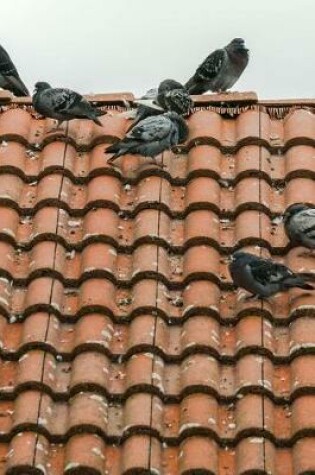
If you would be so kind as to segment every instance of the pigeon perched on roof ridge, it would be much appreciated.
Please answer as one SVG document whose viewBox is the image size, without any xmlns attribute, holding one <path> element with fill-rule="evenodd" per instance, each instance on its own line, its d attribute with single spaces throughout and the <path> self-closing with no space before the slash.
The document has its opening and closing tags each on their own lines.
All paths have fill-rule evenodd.
<svg viewBox="0 0 315 475">
<path fill-rule="evenodd" d="M 311 249 L 315 249 L 315 206 L 308 205 L 303 203 L 295 203 L 288 207 L 284 214 L 284 225 L 286 233 L 290 241 L 291 242 L 296 245 L 301 245 Z"/>
<path fill-rule="evenodd" d="M 59 125 L 64 121 L 68 121 L 74 119 L 89 119 L 94 121 L 97 125 L 102 126 L 102 124 L 98 118 L 98 117 L 106 114 L 108 112 L 99 110 L 95 107 L 80 94 L 68 88 L 53 88 L 46 82 L 37 82 L 35 85 L 35 92 L 33 95 L 33 105 L 35 110 L 45 117 L 47 117 L 58 120 Z"/>
<path fill-rule="evenodd" d="M 202 94 L 208 91 L 217 92 L 225 91 L 231 88 L 239 78 L 247 66 L 249 59 L 249 51 L 245 46 L 245 41 L 241 38 L 234 38 L 231 42 L 222 49 L 218 49 L 213 52 L 201 63 L 192 77 L 187 82 L 185 86 L 190 94 Z"/>
<path fill-rule="evenodd" d="M 305 281 L 314 279 L 305 273 L 295 273 L 285 266 L 270 259 L 262 258 L 246 252 L 237 251 L 232 254 L 232 260 L 229 265 L 230 272 L 233 282 L 237 287 L 241 287 L 251 293 L 253 297 L 266 298 L 270 297 L 279 292 L 285 291 L 291 288 L 296 287 L 311 291 L 314 287 Z"/>
<path fill-rule="evenodd" d="M 0 44 L 0 87 L 6 90 L 11 91 L 14 95 L 18 97 L 29 96 L 29 92 L 27 88 L 21 79 L 15 66 L 6 50 Z"/>
<path fill-rule="evenodd" d="M 158 89 L 157 96 L 156 100 L 157 104 L 167 111 L 172 111 L 176 112 L 184 117 L 189 115 L 193 106 L 193 102 L 186 88 L 182 84 L 177 81 L 170 79 L 166 79 L 160 83 Z"/>
<path fill-rule="evenodd" d="M 127 133 L 125 137 L 107 148 L 105 153 L 115 153 L 107 162 L 111 164 L 119 157 L 126 154 L 139 154 L 145 157 L 149 157 L 154 158 L 161 153 L 185 141 L 188 136 L 188 128 L 183 118 L 175 112 L 168 112 L 161 115 L 148 117 L 141 121 Z"/>
</svg>

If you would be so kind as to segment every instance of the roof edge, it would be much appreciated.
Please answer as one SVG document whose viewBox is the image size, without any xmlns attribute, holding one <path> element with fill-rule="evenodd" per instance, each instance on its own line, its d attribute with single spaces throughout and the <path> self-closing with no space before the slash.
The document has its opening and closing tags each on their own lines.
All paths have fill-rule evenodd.
<svg viewBox="0 0 315 475">
<path fill-rule="evenodd" d="M 280 99 L 273 99 L 259 100 L 257 94 L 252 91 L 246 91 L 244 92 L 232 92 L 220 94 L 208 94 L 191 96 L 194 101 L 195 106 L 236 105 L 242 105 L 255 104 L 267 107 L 281 107 L 302 106 L 315 107 L 315 98 L 302 98 Z M 130 92 L 118 92 L 116 93 L 109 93 L 89 95 L 84 95 L 85 98 L 92 102 L 98 103 L 102 105 L 119 105 L 125 107 L 131 107 L 137 98 Z M 32 101 L 31 97 L 16 97 L 8 91 L 4 90 L 0 90 L 0 105 L 11 104 L 31 105 Z"/>
</svg>

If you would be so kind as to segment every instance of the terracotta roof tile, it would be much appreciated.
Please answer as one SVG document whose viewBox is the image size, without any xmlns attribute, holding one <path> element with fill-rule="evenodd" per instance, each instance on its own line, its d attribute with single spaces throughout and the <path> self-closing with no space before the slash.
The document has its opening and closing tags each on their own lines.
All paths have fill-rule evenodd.
<svg viewBox="0 0 315 475">
<path fill-rule="evenodd" d="M 189 138 L 178 154 L 164 153 L 164 170 L 158 169 L 141 157 L 121 157 L 114 168 L 107 165 L 106 146 L 124 135 L 129 122 L 118 113 L 135 99 L 127 93 L 91 97 L 111 113 L 102 117 L 103 128 L 86 121 L 74 121 L 57 132 L 50 132 L 54 121 L 37 118 L 28 101 L 1 94 L 0 126 L 0 472 L 9 474 L 66 475 L 175 474 L 193 475 L 306 474 L 315 472 L 314 361 L 315 336 L 314 295 L 298 289 L 263 302 L 245 301 L 242 289 L 234 292 L 227 266 L 227 257 L 232 250 L 239 247 L 269 255 L 297 270 L 314 271 L 314 262 L 301 249 L 290 246 L 278 218 L 288 205 L 297 201 L 314 202 L 314 175 L 315 101 L 258 101 L 254 93 L 202 96 L 195 97 L 196 110 L 189 120 Z"/>
</svg>

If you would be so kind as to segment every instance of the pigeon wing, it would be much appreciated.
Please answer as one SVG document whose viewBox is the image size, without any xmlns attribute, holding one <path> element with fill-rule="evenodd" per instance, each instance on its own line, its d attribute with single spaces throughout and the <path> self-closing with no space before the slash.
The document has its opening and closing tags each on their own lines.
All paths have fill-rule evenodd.
<svg viewBox="0 0 315 475">
<path fill-rule="evenodd" d="M 195 75 L 198 79 L 207 81 L 207 80 L 215 78 L 219 73 L 224 61 L 226 53 L 224 49 L 219 49 L 211 53 L 197 69 Z"/>
<path fill-rule="evenodd" d="M 157 116 L 149 117 L 140 122 L 134 127 L 128 133 L 126 137 L 129 139 L 134 139 L 139 140 L 144 142 L 148 142 L 160 140 L 168 136 L 172 128 L 172 122 L 168 118 L 161 115 L 162 116 Z"/>
<path fill-rule="evenodd" d="M 63 113 L 64 111 L 68 113 L 72 111 L 70 110 L 82 101 L 82 96 L 74 91 L 64 88 L 58 88 L 52 89 L 47 91 L 46 97 L 50 99 L 52 105 L 55 112 Z"/>
<path fill-rule="evenodd" d="M 176 112 L 180 114 L 188 114 L 190 110 L 193 106 L 193 102 L 187 92 L 183 90 L 172 90 L 165 94 L 164 101 L 164 105 L 167 110 L 171 110 Z"/>
<path fill-rule="evenodd" d="M 267 259 L 260 260 L 261 259 L 250 262 L 248 265 L 250 268 L 251 273 L 254 279 L 258 282 L 263 285 L 279 283 L 288 278 L 294 276 L 293 272 L 285 266 L 271 261 Z"/>
<path fill-rule="evenodd" d="M 135 120 L 131 123 L 126 132 L 127 134 L 139 123 L 148 117 L 153 116 L 155 116 L 163 113 L 163 109 L 154 107 L 155 108 L 141 104 L 139 104 L 137 108 L 133 110 L 133 117 L 132 115 L 127 118 L 130 118 Z"/>
<path fill-rule="evenodd" d="M 310 237 L 315 237 L 315 208 L 309 208 L 311 209 L 304 210 L 299 213 L 294 219 L 293 222 L 293 226 L 295 221 L 298 227 L 300 232 L 306 234 Z"/>
</svg>

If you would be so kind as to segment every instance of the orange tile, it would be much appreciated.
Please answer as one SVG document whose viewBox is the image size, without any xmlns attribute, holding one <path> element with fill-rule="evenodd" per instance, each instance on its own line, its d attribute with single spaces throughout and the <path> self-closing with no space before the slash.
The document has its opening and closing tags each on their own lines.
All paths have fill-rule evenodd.
<svg viewBox="0 0 315 475">
<path fill-rule="evenodd" d="M 294 290 L 263 302 L 244 300 L 245 292 L 232 289 L 227 257 L 238 246 L 258 254 L 268 255 L 298 271 L 314 271 L 314 262 L 302 247 L 291 248 L 278 217 L 293 202 L 314 203 L 314 112 L 309 102 L 259 102 L 254 94 L 206 95 L 198 97 L 196 111 L 188 120 L 189 138 L 178 155 L 167 151 L 160 158 L 166 166 L 162 171 L 142 157 L 128 155 L 118 160 L 115 169 L 107 164 L 106 147 L 123 136 L 130 122 L 120 115 L 125 97 L 132 105 L 133 96 L 124 94 L 95 97 L 110 113 L 101 117 L 103 128 L 85 120 L 74 120 L 55 133 L 53 120 L 36 118 L 29 103 L 3 96 L 0 127 L 0 472 L 7 473 L 122 475 L 141 473 L 173 475 L 201 473 L 225 475 L 260 473 L 287 475 L 314 472 L 314 350 L 315 344 L 314 293 Z"/>
</svg>

